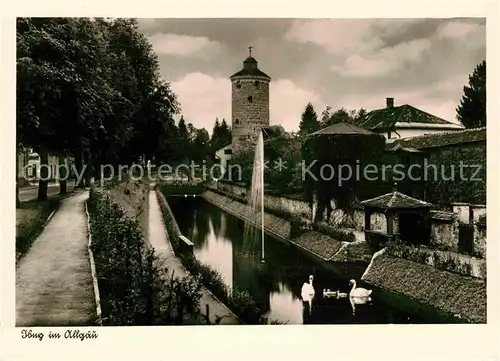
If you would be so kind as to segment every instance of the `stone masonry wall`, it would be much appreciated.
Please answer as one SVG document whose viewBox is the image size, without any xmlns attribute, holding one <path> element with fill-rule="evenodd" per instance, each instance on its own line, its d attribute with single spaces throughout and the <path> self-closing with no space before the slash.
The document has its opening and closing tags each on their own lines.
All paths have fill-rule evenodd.
<svg viewBox="0 0 500 361">
<path fill-rule="evenodd" d="M 232 140 L 233 154 L 236 154 L 243 150 L 250 149 L 255 146 L 258 135 L 258 131 L 264 126 L 269 126 L 269 80 L 258 77 L 244 77 L 234 79 L 232 83 Z"/>
</svg>

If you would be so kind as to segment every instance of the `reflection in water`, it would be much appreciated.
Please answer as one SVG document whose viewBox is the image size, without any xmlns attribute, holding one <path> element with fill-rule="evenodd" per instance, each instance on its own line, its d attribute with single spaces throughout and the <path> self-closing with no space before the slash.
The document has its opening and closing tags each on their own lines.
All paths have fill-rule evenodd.
<svg viewBox="0 0 500 361">
<path fill-rule="evenodd" d="M 184 199 L 172 197 L 169 202 L 181 230 L 195 245 L 195 256 L 201 262 L 210 266 L 219 272 L 229 287 L 237 286 L 249 292 L 254 299 L 267 314 L 269 319 L 291 324 L 372 323 L 408 323 L 408 315 L 377 302 L 352 303 L 348 297 L 328 297 L 323 294 L 323 290 L 338 290 L 342 295 L 350 292 L 348 279 L 356 276 L 352 274 L 341 277 L 332 273 L 316 263 L 299 251 L 289 245 L 267 237 L 265 239 L 265 248 L 266 262 L 261 264 L 261 241 L 257 231 L 257 239 L 250 241 L 244 237 L 244 222 L 223 212 L 218 208 L 198 198 Z M 314 282 L 312 286 L 315 291 L 315 296 L 304 299 L 300 292 L 304 283 L 308 283 L 310 274 L 314 276 Z"/>
<path fill-rule="evenodd" d="M 277 282 L 277 289 L 271 292 L 269 296 L 270 309 L 273 310 L 273 319 L 288 320 L 290 324 L 298 324 L 303 323 L 302 306 L 302 301 L 293 295 L 289 287 L 284 282 Z"/>
<path fill-rule="evenodd" d="M 355 315 L 356 305 L 363 305 L 371 301 L 371 297 L 349 297 L 349 299 L 351 306 L 352 310 L 352 314 Z"/>
<path fill-rule="evenodd" d="M 198 222 L 195 214 L 193 229 L 190 239 L 195 239 L 202 242 L 196 242 L 195 256 L 201 263 L 210 265 L 220 273 L 227 286 L 232 290 L 233 284 L 233 253 L 231 241 L 223 237 L 225 226 L 225 215 L 222 214 L 218 221 L 211 218 L 202 219 Z M 200 224 L 206 225 L 206 220 L 209 226 L 204 228 L 200 233 Z M 217 223 L 217 227 L 213 226 Z M 218 232 L 215 231 L 217 228 Z"/>
</svg>

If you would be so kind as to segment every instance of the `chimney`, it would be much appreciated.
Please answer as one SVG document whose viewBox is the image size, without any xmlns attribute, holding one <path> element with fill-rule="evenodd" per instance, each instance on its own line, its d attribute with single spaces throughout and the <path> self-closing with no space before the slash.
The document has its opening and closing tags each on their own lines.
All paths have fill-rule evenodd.
<svg viewBox="0 0 500 361">
<path fill-rule="evenodd" d="M 386 107 L 389 108 L 393 108 L 394 106 L 394 98 L 392 98 L 388 97 L 387 99 L 386 97 Z"/>
</svg>

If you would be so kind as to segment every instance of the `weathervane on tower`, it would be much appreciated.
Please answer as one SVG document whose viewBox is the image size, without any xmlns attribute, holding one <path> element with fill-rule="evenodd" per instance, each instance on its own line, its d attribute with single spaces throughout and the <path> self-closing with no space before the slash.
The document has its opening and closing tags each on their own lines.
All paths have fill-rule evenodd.
<svg viewBox="0 0 500 361">
<path fill-rule="evenodd" d="M 249 56 L 251 57 L 252 56 L 251 51 L 252 53 L 253 46 L 249 46 L 248 49 L 249 47 Z"/>
</svg>

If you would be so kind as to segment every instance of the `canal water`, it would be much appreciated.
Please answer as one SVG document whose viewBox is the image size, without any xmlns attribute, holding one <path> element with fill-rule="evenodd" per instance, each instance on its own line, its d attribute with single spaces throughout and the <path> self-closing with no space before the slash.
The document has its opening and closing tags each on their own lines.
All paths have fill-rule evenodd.
<svg viewBox="0 0 500 361">
<path fill-rule="evenodd" d="M 200 198 L 169 197 L 168 201 L 183 234 L 194 243 L 195 257 L 202 263 L 210 266 L 219 272 L 228 286 L 247 290 L 267 313 L 267 317 L 271 320 L 289 324 L 384 324 L 429 323 L 429 319 L 425 318 L 421 315 L 401 311 L 378 299 L 378 292 L 374 290 L 370 302 L 364 304 L 352 305 L 349 298 L 329 298 L 323 296 L 323 288 L 346 293 L 350 292 L 349 279 L 360 276 L 359 268 L 353 266 L 352 275 L 348 270 L 342 274 L 331 271 L 292 246 L 269 237 L 265 237 L 265 262 L 261 263 L 261 238 L 245 239 L 245 225 L 243 221 L 223 211 L 217 207 Z M 310 275 L 313 275 L 313 284 L 315 295 L 311 302 L 303 302 L 301 296 L 302 284 L 308 281 Z"/>
</svg>

